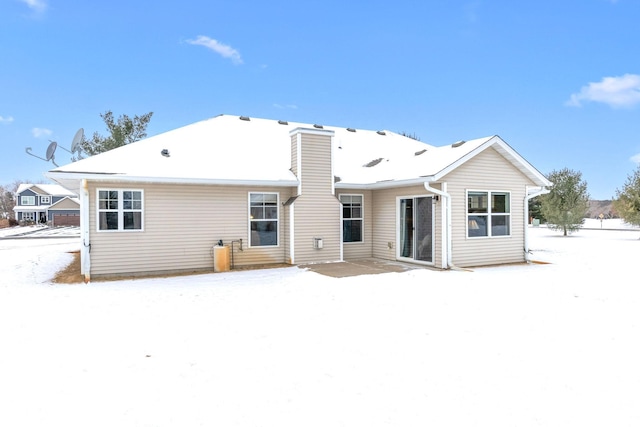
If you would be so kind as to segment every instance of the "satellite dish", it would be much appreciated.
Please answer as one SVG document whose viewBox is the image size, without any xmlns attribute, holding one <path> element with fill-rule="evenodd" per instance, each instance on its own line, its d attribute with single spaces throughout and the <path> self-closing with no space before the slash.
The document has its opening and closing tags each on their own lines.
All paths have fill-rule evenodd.
<svg viewBox="0 0 640 427">
<path fill-rule="evenodd" d="M 51 141 L 46 151 L 46 160 L 49 161 L 49 160 L 57 167 L 59 166 L 55 163 L 55 159 L 54 154 L 56 150 L 57 146 L 57 142 L 53 141 Z"/>
<path fill-rule="evenodd" d="M 54 158 L 54 154 L 57 147 L 57 142 L 53 141 L 51 141 L 46 151 L 46 160 L 48 161 L 53 159 Z"/>
<path fill-rule="evenodd" d="M 76 133 L 72 141 L 71 147 L 71 151 L 72 153 L 81 151 L 81 147 L 80 145 L 83 139 L 84 135 L 84 133 L 83 128 L 80 128 Z"/>
</svg>

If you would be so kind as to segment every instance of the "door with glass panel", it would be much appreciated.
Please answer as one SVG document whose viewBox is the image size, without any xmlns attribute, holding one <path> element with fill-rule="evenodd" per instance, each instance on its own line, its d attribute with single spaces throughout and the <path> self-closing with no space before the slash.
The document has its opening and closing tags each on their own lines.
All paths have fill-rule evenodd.
<svg viewBox="0 0 640 427">
<path fill-rule="evenodd" d="M 399 198 L 398 249 L 398 256 L 402 259 L 432 263 L 434 250 L 433 247 L 434 240 L 433 231 L 433 208 L 432 197 Z"/>
</svg>

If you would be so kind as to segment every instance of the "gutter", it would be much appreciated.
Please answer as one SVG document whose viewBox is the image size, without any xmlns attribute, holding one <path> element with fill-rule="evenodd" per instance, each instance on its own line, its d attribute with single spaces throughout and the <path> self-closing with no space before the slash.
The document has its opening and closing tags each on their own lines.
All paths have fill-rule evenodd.
<svg viewBox="0 0 640 427">
<path fill-rule="evenodd" d="M 545 187 L 531 187 L 525 186 L 524 209 L 524 250 L 525 260 L 527 263 L 531 263 L 529 256 L 528 236 L 529 214 L 529 207 L 528 209 L 529 200 L 540 195 L 547 194 L 551 191 Z"/>
<path fill-rule="evenodd" d="M 94 182 L 121 182 L 134 183 L 181 184 L 225 185 L 252 186 L 295 187 L 301 183 L 296 179 L 276 179 L 262 180 L 240 179 L 236 180 L 232 179 L 198 178 L 162 177 L 158 177 L 136 176 L 106 173 L 66 172 L 53 170 L 45 173 L 46 177 L 59 183 L 63 180 L 79 181 L 83 179 L 90 179 Z"/>
</svg>

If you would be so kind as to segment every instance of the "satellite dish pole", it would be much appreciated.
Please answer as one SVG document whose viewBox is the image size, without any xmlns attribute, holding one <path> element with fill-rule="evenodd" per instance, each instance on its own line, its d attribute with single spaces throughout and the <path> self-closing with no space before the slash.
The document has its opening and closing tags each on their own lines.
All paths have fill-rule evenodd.
<svg viewBox="0 0 640 427">
<path fill-rule="evenodd" d="M 55 159 L 54 154 L 57 147 L 57 143 L 55 141 L 51 141 L 46 151 L 46 158 L 43 158 L 31 153 L 32 148 L 28 147 L 25 149 L 26 153 L 32 156 L 45 161 L 52 161 L 53 164 L 57 167 L 59 166 L 55 163 Z"/>
</svg>

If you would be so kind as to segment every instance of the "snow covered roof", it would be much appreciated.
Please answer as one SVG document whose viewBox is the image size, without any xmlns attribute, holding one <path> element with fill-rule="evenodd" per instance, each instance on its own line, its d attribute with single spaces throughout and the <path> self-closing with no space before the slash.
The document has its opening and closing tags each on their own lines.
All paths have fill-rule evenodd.
<svg viewBox="0 0 640 427">
<path fill-rule="evenodd" d="M 60 185 L 56 184 L 43 184 L 21 183 L 15 193 L 19 194 L 28 189 L 31 189 L 38 194 L 44 195 L 59 196 L 77 197 L 77 195 L 66 188 Z"/>
<path fill-rule="evenodd" d="M 298 179 L 291 171 L 291 132 L 299 128 L 319 131 L 319 125 L 225 115 L 221 115 L 148 138 L 107 152 L 53 169 L 47 173 L 48 177 L 68 188 L 78 190 L 80 179 L 119 180 L 131 182 L 237 184 L 288 186 L 298 186 Z M 539 185 L 549 185 L 544 177 L 497 136 L 493 136 L 441 147 L 435 147 L 391 131 L 378 131 L 322 126 L 321 130 L 333 133 L 333 167 L 338 186 L 369 186 L 400 185 L 412 181 L 435 180 L 489 146 L 494 146 L 509 160 Z"/>
</svg>

